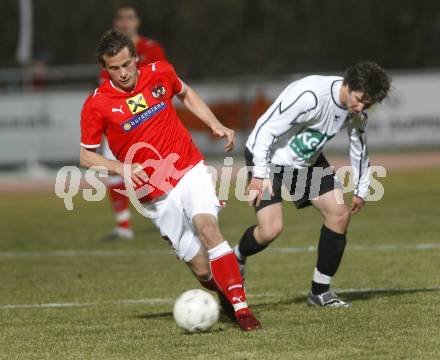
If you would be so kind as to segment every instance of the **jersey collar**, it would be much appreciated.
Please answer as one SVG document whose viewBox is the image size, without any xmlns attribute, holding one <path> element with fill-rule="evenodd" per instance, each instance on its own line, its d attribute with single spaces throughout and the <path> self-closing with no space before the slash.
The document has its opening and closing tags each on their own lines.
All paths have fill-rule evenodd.
<svg viewBox="0 0 440 360">
<path fill-rule="evenodd" d="M 339 79 L 334 81 L 333 82 L 331 85 L 331 93 L 332 99 L 336 106 L 344 110 L 347 110 L 347 107 L 340 103 L 340 90 L 342 86 L 343 80 L 341 79 Z"/>
</svg>

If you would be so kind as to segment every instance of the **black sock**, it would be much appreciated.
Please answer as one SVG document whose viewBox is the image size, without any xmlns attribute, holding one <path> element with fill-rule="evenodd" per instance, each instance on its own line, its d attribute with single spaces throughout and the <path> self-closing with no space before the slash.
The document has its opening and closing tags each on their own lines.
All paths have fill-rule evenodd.
<svg viewBox="0 0 440 360">
<path fill-rule="evenodd" d="M 330 287 L 330 285 L 328 284 L 323 284 L 312 281 L 312 283 L 311 290 L 314 295 L 319 295 L 329 291 Z"/>
<path fill-rule="evenodd" d="M 331 230 L 324 225 L 321 227 L 321 233 L 318 248 L 318 256 L 316 268 L 320 273 L 331 277 L 334 276 L 338 269 L 343 255 L 346 243 L 346 235 L 337 233 Z M 320 294 L 329 290 L 330 284 L 323 284 L 312 281 L 312 292 L 315 294 Z"/>
<path fill-rule="evenodd" d="M 258 243 L 257 242 L 254 235 L 254 230 L 257 225 L 254 225 L 247 229 L 244 233 L 239 243 L 238 248 L 240 255 L 245 256 L 245 257 L 253 255 L 263 250 L 268 246 L 266 245 L 262 245 Z"/>
</svg>

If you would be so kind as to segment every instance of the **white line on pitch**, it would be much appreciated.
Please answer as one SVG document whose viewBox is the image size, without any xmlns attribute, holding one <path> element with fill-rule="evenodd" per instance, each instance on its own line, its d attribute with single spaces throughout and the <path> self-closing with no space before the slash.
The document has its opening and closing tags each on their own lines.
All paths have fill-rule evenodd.
<svg viewBox="0 0 440 360">
<path fill-rule="evenodd" d="M 334 291 L 338 294 L 364 293 L 378 293 L 387 292 L 402 293 L 419 292 L 423 292 L 436 291 L 440 290 L 440 287 L 430 287 L 428 288 L 354 288 L 338 289 L 334 289 Z"/>
<path fill-rule="evenodd" d="M 0 252 L 0 258 L 18 258 L 41 257 L 76 257 L 80 256 L 101 257 L 126 256 L 140 256 L 172 254 L 172 250 L 161 250 L 158 249 L 154 250 L 75 250 L 43 251 L 8 251 Z M 440 243 L 426 243 L 424 244 L 395 244 L 373 245 L 347 245 L 347 251 L 387 251 L 410 250 L 436 250 L 440 249 Z M 268 248 L 268 252 L 283 253 L 302 253 L 315 252 L 317 248 L 316 246 L 307 246 L 305 247 L 272 247 Z"/>
<path fill-rule="evenodd" d="M 440 291 L 440 287 L 427 287 L 425 288 L 336 288 L 332 289 L 335 293 L 339 295 L 350 294 L 366 294 L 379 293 L 377 294 L 384 293 L 393 293 L 400 294 L 422 292 Z M 309 291 L 301 292 L 301 295 L 308 295 Z"/>
<path fill-rule="evenodd" d="M 158 298 L 156 299 L 149 299 L 127 300 L 113 301 L 97 302 L 75 303 L 55 303 L 33 304 L 10 304 L 0 305 L 0 310 L 5 309 L 15 309 L 38 308 L 62 308 L 85 307 L 113 304 L 129 305 L 140 304 L 153 305 L 163 303 L 168 303 L 172 301 L 172 299 L 164 298 Z"/>
<path fill-rule="evenodd" d="M 65 308 L 86 307 L 90 307 L 104 305 L 146 305 L 169 304 L 173 303 L 174 299 L 170 298 L 147 298 L 143 299 L 133 299 L 112 301 L 75 303 L 56 303 L 34 304 L 8 304 L 0 305 L 0 310 L 16 309 L 55 308 Z M 440 287 L 429 287 L 425 288 L 347 288 L 343 289 L 339 288 L 334 289 L 335 292 L 339 294 L 364 293 L 380 293 L 384 292 L 403 293 L 439 291 Z M 252 294 L 247 297 L 252 298 L 257 298 L 280 297 L 282 294 L 272 293 L 263 293 L 259 294 Z M 308 293 L 300 293 L 304 295 Z"/>
<path fill-rule="evenodd" d="M 347 246 L 347 251 L 385 251 L 408 250 L 433 250 L 440 249 L 440 243 L 432 243 L 430 244 L 396 244 L 374 245 L 351 245 Z M 269 248 L 272 252 L 283 253 L 298 253 L 315 252 L 318 248 L 315 246 L 308 246 L 306 247 L 279 247 Z"/>
<path fill-rule="evenodd" d="M 87 302 L 81 303 L 77 302 L 65 303 L 55 303 L 33 304 L 8 304 L 0 305 L 0 310 L 15 309 L 42 308 L 65 308 L 86 307 L 90 307 L 102 305 L 146 305 L 169 304 L 173 303 L 174 299 L 170 298 L 147 298 L 143 299 L 132 299 L 111 301 L 93 302 Z M 261 294 L 252 294 L 247 297 L 250 298 L 261 298 L 276 297 L 280 294 L 272 293 L 263 293 Z"/>
<path fill-rule="evenodd" d="M 139 256 L 167 254 L 172 254 L 172 250 L 162 250 L 156 249 L 158 250 L 89 250 L 65 250 L 43 251 L 10 251 L 0 252 L 0 258 L 10 258 L 33 257 L 74 257 L 81 256 L 102 257 L 125 256 Z"/>
</svg>

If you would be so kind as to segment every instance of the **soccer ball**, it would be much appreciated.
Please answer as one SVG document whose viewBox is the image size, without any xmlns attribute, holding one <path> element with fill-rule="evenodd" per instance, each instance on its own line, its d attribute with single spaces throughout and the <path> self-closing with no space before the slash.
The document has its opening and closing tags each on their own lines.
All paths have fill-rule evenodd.
<svg viewBox="0 0 440 360">
<path fill-rule="evenodd" d="M 185 292 L 178 297 L 175 302 L 173 311 L 174 319 L 179 327 L 189 332 L 194 332 L 205 331 L 212 327 L 218 320 L 219 316 L 219 307 L 217 302 L 213 296 L 207 292 L 199 289 L 193 289 Z"/>
</svg>

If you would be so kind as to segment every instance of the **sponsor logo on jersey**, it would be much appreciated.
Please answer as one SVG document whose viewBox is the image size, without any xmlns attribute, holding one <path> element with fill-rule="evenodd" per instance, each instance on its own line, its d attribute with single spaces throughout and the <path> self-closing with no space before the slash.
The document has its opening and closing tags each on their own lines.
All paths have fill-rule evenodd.
<svg viewBox="0 0 440 360">
<path fill-rule="evenodd" d="M 132 114 L 137 114 L 144 111 L 149 108 L 144 97 L 142 93 L 140 93 L 126 100 L 128 106 Z"/>
<path fill-rule="evenodd" d="M 153 106 L 149 108 L 140 114 L 126 121 L 121 125 L 124 131 L 127 132 L 132 130 L 140 125 L 161 111 L 166 108 L 166 104 L 164 102 L 160 102 L 160 103 Z"/>
<path fill-rule="evenodd" d="M 164 97 L 166 92 L 166 90 L 163 84 L 156 84 L 158 85 L 154 85 L 151 89 L 152 96 L 157 99 L 160 99 Z"/>
<path fill-rule="evenodd" d="M 290 146 L 297 156 L 304 160 L 307 160 L 312 157 L 323 147 L 326 142 L 334 136 L 330 136 L 326 134 L 322 134 L 321 132 L 311 129 L 307 129 L 302 132 L 297 134 L 291 141 Z"/>
</svg>

